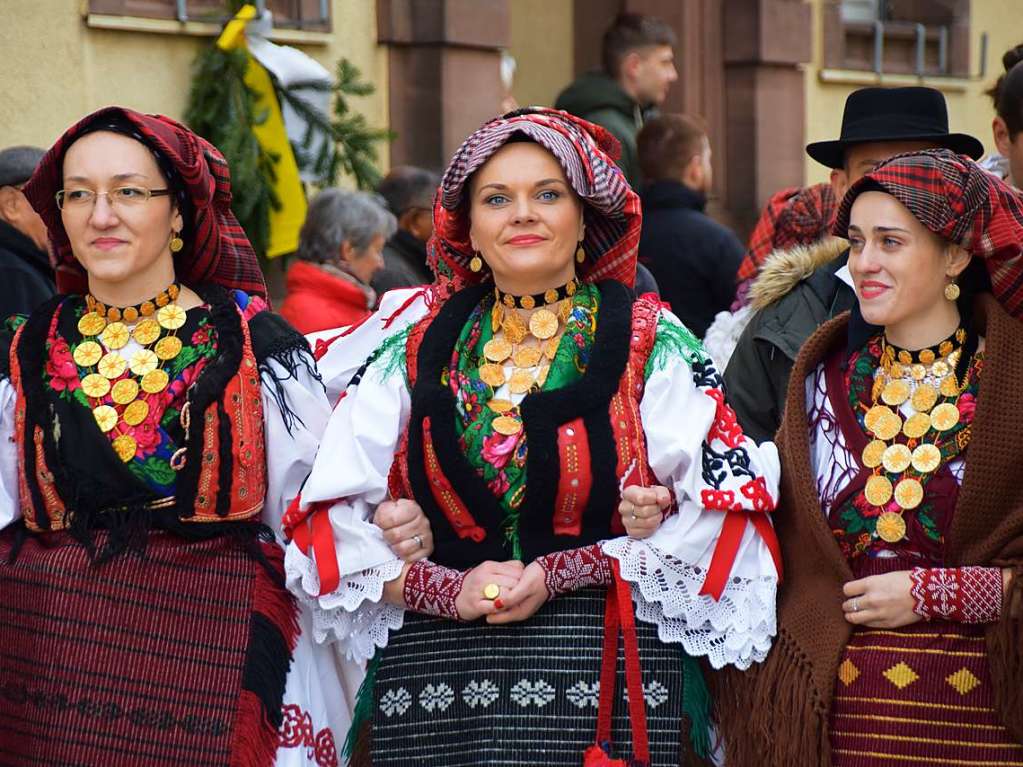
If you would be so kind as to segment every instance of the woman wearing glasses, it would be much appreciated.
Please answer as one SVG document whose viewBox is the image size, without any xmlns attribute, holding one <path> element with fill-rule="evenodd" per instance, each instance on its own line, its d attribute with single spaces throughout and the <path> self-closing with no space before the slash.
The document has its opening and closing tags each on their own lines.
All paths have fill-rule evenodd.
<svg viewBox="0 0 1023 767">
<path fill-rule="evenodd" d="M 282 553 L 271 532 L 309 465 L 329 409 L 304 338 L 266 308 L 265 287 L 252 248 L 231 212 L 228 167 L 217 149 L 172 120 L 107 107 L 71 127 L 45 155 L 24 192 L 48 226 L 57 261 L 59 295 L 0 335 L 0 760 L 20 763 L 113 765 L 148 764 L 337 765 L 334 733 L 347 725 L 348 705 L 332 654 L 314 646 L 303 630 L 306 621 L 284 589 Z"/>
</svg>

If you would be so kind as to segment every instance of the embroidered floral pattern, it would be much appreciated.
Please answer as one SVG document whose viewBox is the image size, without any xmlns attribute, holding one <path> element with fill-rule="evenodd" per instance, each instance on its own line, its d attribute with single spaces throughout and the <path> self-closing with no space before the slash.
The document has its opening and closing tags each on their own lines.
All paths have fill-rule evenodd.
<svg viewBox="0 0 1023 767">
<path fill-rule="evenodd" d="M 1001 568 L 968 566 L 957 568 L 914 568 L 910 574 L 912 584 L 911 593 L 915 602 L 913 611 L 927 620 L 938 618 L 966 623 L 987 623 L 997 621 L 1001 616 L 1003 596 L 1003 581 Z"/>
<path fill-rule="evenodd" d="M 193 309 L 188 314 L 188 320 L 178 337 L 190 340 L 165 368 L 171 382 L 162 392 L 144 397 L 149 409 L 147 416 L 137 425 L 120 424 L 105 435 L 111 440 L 122 434 L 133 436 L 136 446 L 135 458 L 125 465 L 140 480 L 161 496 L 172 494 L 176 475 L 169 463 L 180 442 L 180 412 L 186 392 L 205 366 L 217 353 L 216 334 L 206 309 Z M 72 322 L 53 322 L 47 342 L 47 359 L 44 372 L 49 387 L 57 396 L 91 410 L 95 404 L 115 405 L 112 396 L 112 387 L 119 381 L 131 377 L 128 371 L 111 381 L 111 391 L 98 401 L 91 402 L 81 389 L 81 380 L 92 369 L 79 367 L 74 360 L 74 351 L 83 340 L 75 325 L 85 311 L 85 302 L 71 299 L 62 309 L 71 315 Z"/>
<path fill-rule="evenodd" d="M 471 708 L 485 708 L 492 704 L 500 696 L 500 691 L 496 684 L 490 680 L 485 679 L 479 682 L 475 680 L 471 680 L 462 692 L 462 696 L 465 703 Z"/>
<path fill-rule="evenodd" d="M 588 707 L 596 709 L 599 705 L 599 696 L 600 684 L 599 680 L 592 683 L 588 683 L 580 680 L 571 686 L 566 692 L 566 698 L 570 703 L 578 708 L 583 709 Z"/>
<path fill-rule="evenodd" d="M 511 700 L 523 708 L 534 706 L 542 708 L 555 699 L 555 690 L 551 685 L 542 679 L 532 682 L 526 679 L 522 679 L 513 686 L 510 693 Z"/>
<path fill-rule="evenodd" d="M 316 762 L 317 767 L 339 767 L 339 760 L 333 734 L 330 728 L 324 728 L 314 733 L 314 729 L 311 715 L 294 704 L 286 704 L 282 711 L 283 719 L 279 732 L 279 748 L 306 748 L 306 759 Z"/>
<path fill-rule="evenodd" d="M 427 684 L 419 696 L 420 705 L 428 712 L 432 712 L 435 710 L 444 711 L 455 701 L 455 694 L 451 687 L 444 683 L 440 683 L 436 685 L 431 684 Z"/>
<path fill-rule="evenodd" d="M 390 689 L 385 692 L 381 698 L 380 705 L 381 711 L 389 718 L 395 715 L 401 715 L 405 713 L 412 704 L 412 697 L 408 690 L 403 687 L 394 689 Z"/>
</svg>

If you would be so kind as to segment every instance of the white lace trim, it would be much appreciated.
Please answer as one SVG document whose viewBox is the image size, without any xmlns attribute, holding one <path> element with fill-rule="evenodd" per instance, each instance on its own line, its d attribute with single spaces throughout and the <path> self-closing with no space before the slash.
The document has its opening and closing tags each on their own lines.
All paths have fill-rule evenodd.
<svg viewBox="0 0 1023 767">
<path fill-rule="evenodd" d="M 719 601 L 699 593 L 705 578 L 705 569 L 690 565 L 660 551 L 640 540 L 624 537 L 601 543 L 604 553 L 619 560 L 622 577 L 631 583 L 637 619 L 657 625 L 660 639 L 665 642 L 681 643 L 687 653 L 693 656 L 706 656 L 715 670 L 731 664 L 742 670 L 766 658 L 776 631 L 775 603 L 777 579 L 773 574 L 752 578 L 730 577 Z"/>
<path fill-rule="evenodd" d="M 404 563 L 396 559 L 379 566 L 343 576 L 337 590 L 319 597 L 320 582 L 314 561 L 301 553 L 292 543 L 286 550 L 285 567 L 288 587 L 298 599 L 309 607 L 313 618 L 312 637 L 318 643 L 337 642 L 349 660 L 360 662 L 371 659 L 377 649 L 387 646 L 389 632 L 400 629 L 403 625 L 404 611 L 402 607 L 381 601 L 385 583 L 400 576 Z"/>
</svg>

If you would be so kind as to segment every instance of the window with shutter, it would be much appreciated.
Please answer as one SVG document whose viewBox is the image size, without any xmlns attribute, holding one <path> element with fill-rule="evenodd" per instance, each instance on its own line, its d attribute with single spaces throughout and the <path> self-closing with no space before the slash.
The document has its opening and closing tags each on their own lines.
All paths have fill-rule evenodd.
<svg viewBox="0 0 1023 767">
<path fill-rule="evenodd" d="M 223 23 L 229 15 L 224 0 L 88 0 L 88 10 L 90 14 L 199 22 Z M 330 31 L 330 0 L 265 0 L 266 9 L 273 13 L 274 27 L 315 31 Z"/>
</svg>

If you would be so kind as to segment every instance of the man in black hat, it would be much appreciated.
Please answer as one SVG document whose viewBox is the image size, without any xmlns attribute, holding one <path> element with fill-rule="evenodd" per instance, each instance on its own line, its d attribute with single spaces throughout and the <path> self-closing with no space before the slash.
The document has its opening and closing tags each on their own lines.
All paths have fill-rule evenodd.
<svg viewBox="0 0 1023 767">
<path fill-rule="evenodd" d="M 741 335 L 724 374 L 729 400 L 745 432 L 758 442 L 773 439 L 781 419 L 792 365 L 803 343 L 824 322 L 852 307 L 856 300 L 847 271 L 848 250 L 844 240 L 826 238 L 815 245 L 772 254 L 765 263 L 751 290 L 757 310 Z M 926 87 L 864 88 L 847 97 L 839 140 L 810 143 L 805 149 L 811 157 L 831 169 L 830 183 L 839 202 L 847 188 L 881 162 L 900 153 L 930 148 L 948 148 L 977 160 L 983 153 L 983 145 L 973 137 L 948 131 L 947 107 L 942 93 Z"/>
<path fill-rule="evenodd" d="M 54 275 L 48 258 L 46 226 L 22 193 L 21 188 L 29 179 L 44 153 L 42 149 L 24 146 L 17 146 L 0 151 L 0 323 L 13 314 L 28 314 L 38 305 L 54 294 Z"/>
</svg>

